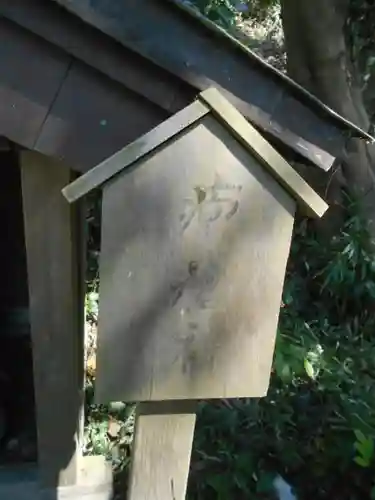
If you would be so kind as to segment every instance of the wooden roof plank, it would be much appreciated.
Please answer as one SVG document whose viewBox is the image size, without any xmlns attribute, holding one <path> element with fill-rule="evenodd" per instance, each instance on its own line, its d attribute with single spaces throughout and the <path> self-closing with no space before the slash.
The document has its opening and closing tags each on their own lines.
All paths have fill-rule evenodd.
<svg viewBox="0 0 375 500">
<path fill-rule="evenodd" d="M 178 133 L 182 131 L 207 114 L 209 110 L 204 104 L 199 101 L 195 101 L 189 106 L 174 115 L 152 130 L 110 157 L 63 189 L 63 194 L 70 203 L 74 202 L 92 190 L 106 182 L 112 177 L 147 154 L 151 153 L 155 149 Z"/>
<path fill-rule="evenodd" d="M 43 0 L 14 0 L 0 4 L 0 14 L 20 26 L 39 36 L 80 60 L 107 75 L 112 79 L 124 85 L 134 92 L 143 96 L 151 102 L 172 113 L 176 112 L 193 99 L 193 90 L 173 75 L 165 71 L 161 71 L 159 67 L 126 49 L 114 39 L 102 33 L 93 27 L 52 2 L 48 3 Z"/>
<path fill-rule="evenodd" d="M 209 106 L 212 110 L 230 129 L 241 142 L 267 167 L 270 172 L 305 209 L 308 216 L 321 217 L 328 208 L 327 204 L 293 168 L 263 137 L 255 128 L 251 126 L 241 113 L 224 98 L 214 87 L 201 93 L 199 97 L 203 102 Z"/>
<path fill-rule="evenodd" d="M 0 135 L 29 148 L 33 148 L 41 127 L 42 127 L 57 94 L 70 68 L 71 58 L 53 46 L 46 45 L 35 36 L 29 34 L 6 19 L 0 17 L 0 65 L 1 69 L 0 84 Z"/>
<path fill-rule="evenodd" d="M 44 154 L 55 157 L 79 171 L 86 171 L 94 167 L 124 147 L 154 128 L 166 119 L 168 115 L 162 108 L 153 105 L 138 95 L 131 92 L 125 87 L 119 85 L 93 69 L 77 60 L 73 60 L 69 72 L 60 87 L 47 116 L 39 132 L 34 148 Z"/>
<path fill-rule="evenodd" d="M 274 115 L 278 114 L 281 107 L 284 112 L 284 122 L 290 122 L 289 116 L 294 114 L 295 105 L 286 100 L 285 98 L 281 98 L 272 115 L 270 115 L 260 110 L 256 110 L 256 119 L 249 119 L 249 121 L 267 135 L 271 140 L 282 143 L 299 155 L 320 168 L 325 171 L 329 171 L 336 159 L 330 152 L 318 146 L 320 142 L 316 135 L 320 133 L 320 129 L 324 129 L 323 126 L 319 128 L 319 132 L 313 132 L 318 130 L 318 125 L 312 127 L 309 118 L 306 119 L 307 124 L 300 125 L 300 129 L 305 126 L 309 127 L 308 135 L 314 136 L 314 142 L 311 142 L 291 131 L 291 128 L 280 126 L 280 120 Z M 254 116 L 255 112 L 250 104 L 238 98 L 224 89 L 217 88 L 227 99 L 233 105 L 246 117 Z M 305 114 L 309 114 L 309 110 L 298 103 L 298 107 L 301 108 L 301 122 Z M 338 157 L 340 154 L 338 144 L 332 145 L 331 151 L 335 151 Z M 285 109 L 286 105 L 289 105 L 289 110 Z"/>
</svg>

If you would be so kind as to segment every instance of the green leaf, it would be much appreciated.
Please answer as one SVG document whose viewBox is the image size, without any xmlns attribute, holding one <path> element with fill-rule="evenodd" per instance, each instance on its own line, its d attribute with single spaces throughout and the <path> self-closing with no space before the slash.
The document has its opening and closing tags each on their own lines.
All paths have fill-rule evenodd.
<svg viewBox="0 0 375 500">
<path fill-rule="evenodd" d="M 366 441 L 366 437 L 362 431 L 358 429 L 357 429 L 355 430 L 354 431 L 355 436 L 357 440 L 357 441 L 361 442 L 365 442 Z"/>
<path fill-rule="evenodd" d="M 367 444 L 367 452 L 369 457 L 372 458 L 374 455 L 374 443 L 373 439 L 369 438 L 368 437 Z"/>
<path fill-rule="evenodd" d="M 354 462 L 358 464 L 360 466 L 366 468 L 370 466 L 369 461 L 368 461 L 361 457 L 358 456 L 354 458 Z"/>
<path fill-rule="evenodd" d="M 315 376 L 314 369 L 310 361 L 305 358 L 304 361 L 304 366 L 306 373 L 311 379 L 315 379 Z"/>
<path fill-rule="evenodd" d="M 280 375 L 280 378 L 284 380 L 287 380 L 291 378 L 291 370 L 289 365 L 287 364 L 285 364 L 282 368 Z"/>
<path fill-rule="evenodd" d="M 222 495 L 225 493 L 229 493 L 229 485 L 231 484 L 228 477 L 224 474 L 217 474 L 211 476 L 207 478 L 207 483 L 217 494 Z"/>
<path fill-rule="evenodd" d="M 370 439 L 366 439 L 366 441 L 362 443 L 356 443 L 356 447 L 364 459 L 372 460 L 371 459 L 373 455 L 374 451 L 373 441 Z"/>
<path fill-rule="evenodd" d="M 366 447 L 365 443 L 360 442 L 356 442 L 354 443 L 354 447 L 359 453 L 359 454 L 363 456 L 366 455 Z"/>
</svg>

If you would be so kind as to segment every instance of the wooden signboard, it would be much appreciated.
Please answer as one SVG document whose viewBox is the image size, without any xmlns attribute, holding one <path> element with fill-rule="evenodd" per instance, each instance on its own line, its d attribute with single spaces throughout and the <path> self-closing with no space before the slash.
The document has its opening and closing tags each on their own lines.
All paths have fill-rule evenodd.
<svg viewBox="0 0 375 500">
<path fill-rule="evenodd" d="M 316 211 L 320 216 L 326 205 L 276 152 L 216 90 L 201 94 L 207 105 L 198 101 L 159 127 L 125 151 L 142 156 L 130 165 L 125 153 L 121 156 L 124 168 L 104 185 L 102 213 L 102 244 L 100 268 L 100 306 L 97 372 L 97 401 L 104 402 L 116 400 L 139 401 L 263 396 L 267 392 L 286 264 L 288 256 L 297 195 L 310 212 Z M 65 190 L 68 196 L 89 178 L 88 174 Z M 96 174 L 108 174 L 108 165 L 98 169 Z M 158 138 L 151 151 L 148 146 L 155 134 Z M 274 158 L 277 166 L 268 165 Z"/>
<path fill-rule="evenodd" d="M 285 270 L 294 218 L 295 201 L 214 117 L 208 115 L 197 125 L 142 161 L 131 171 L 115 179 L 104 187 L 102 214 L 103 220 L 101 261 L 100 308 L 97 372 L 97 394 L 100 401 L 137 401 L 177 399 L 197 399 L 263 396 L 267 390 Z"/>
<path fill-rule="evenodd" d="M 326 204 L 294 170 L 218 91 L 210 89 L 201 94 L 198 100 L 66 188 L 63 193 L 72 202 L 104 182 L 102 213 L 102 243 L 100 269 L 100 308 L 96 391 L 98 403 L 117 400 L 142 402 L 264 396 L 268 387 L 284 278 L 297 202 L 309 215 L 321 216 L 327 208 Z M 155 428 L 151 431 L 142 430 L 144 435 L 155 435 Z M 140 422 L 150 422 L 146 417 L 140 417 Z"/>
</svg>

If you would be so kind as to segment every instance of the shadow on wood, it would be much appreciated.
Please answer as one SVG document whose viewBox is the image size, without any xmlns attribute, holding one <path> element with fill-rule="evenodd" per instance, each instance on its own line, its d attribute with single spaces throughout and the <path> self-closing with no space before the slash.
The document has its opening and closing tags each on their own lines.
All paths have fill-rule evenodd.
<svg viewBox="0 0 375 500">
<path fill-rule="evenodd" d="M 33 350 L 33 361 L 38 441 L 38 468 L 28 474 L 18 471 L 18 477 L 12 480 L 12 471 L 5 469 L 0 473 L 0 498 L 19 500 L 81 500 L 110 500 L 112 493 L 112 474 L 103 457 L 82 457 L 83 393 L 83 332 L 82 241 L 80 206 L 70 207 L 61 195 L 61 190 L 72 178 L 72 171 L 64 165 L 31 151 L 24 151 L 20 155 L 22 194 L 27 262 L 31 335 Z"/>
<path fill-rule="evenodd" d="M 113 400 L 140 401 L 153 400 L 261 396 L 267 390 L 284 275 L 293 223 L 295 202 L 224 128 L 210 116 L 196 127 L 179 136 L 167 146 L 113 179 L 104 189 L 98 353 L 97 400 L 101 402 Z M 196 189 L 199 185 L 202 190 L 202 202 Z"/>
</svg>

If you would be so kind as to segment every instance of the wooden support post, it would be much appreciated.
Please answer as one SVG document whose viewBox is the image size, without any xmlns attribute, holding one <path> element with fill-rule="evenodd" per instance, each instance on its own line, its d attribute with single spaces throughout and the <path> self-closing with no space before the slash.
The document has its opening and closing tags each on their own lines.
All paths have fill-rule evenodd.
<svg viewBox="0 0 375 500">
<path fill-rule="evenodd" d="M 79 466 L 80 440 L 83 400 L 83 318 L 79 308 L 82 289 L 79 284 L 81 273 L 79 267 L 80 256 L 77 208 L 70 206 L 60 192 L 72 179 L 72 172 L 58 162 L 34 152 L 22 152 L 20 157 L 26 249 L 27 254 L 30 318 L 33 348 L 34 380 L 37 418 L 39 471 L 41 486 L 48 487 L 76 485 Z"/>
<path fill-rule="evenodd" d="M 185 500 L 196 414 L 196 403 L 188 401 L 169 401 L 165 402 L 154 402 L 140 403 L 137 410 L 135 433 L 135 440 L 133 452 L 129 496 L 129 500 Z"/>
</svg>

